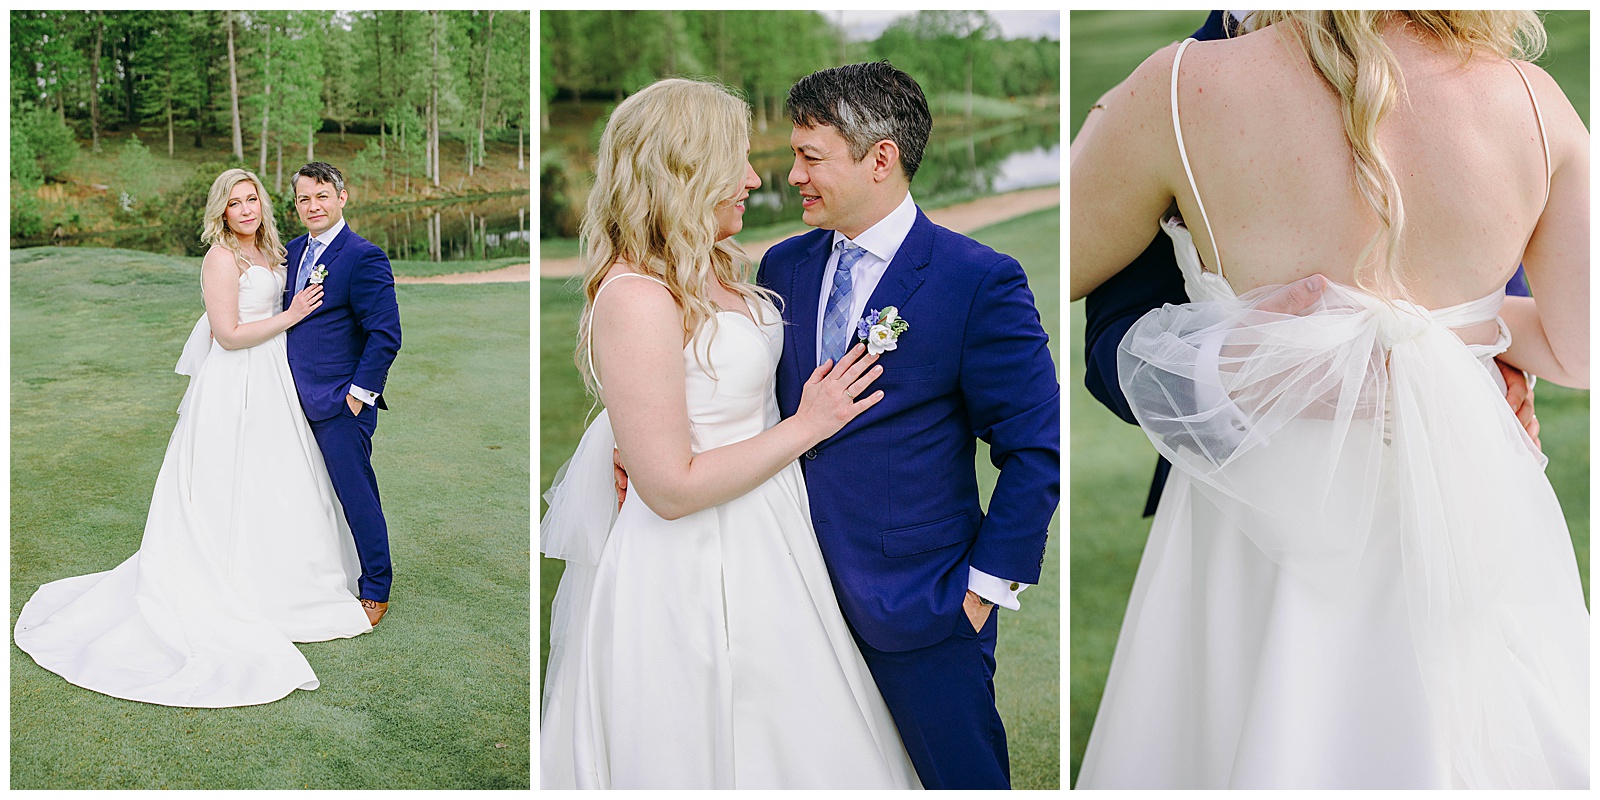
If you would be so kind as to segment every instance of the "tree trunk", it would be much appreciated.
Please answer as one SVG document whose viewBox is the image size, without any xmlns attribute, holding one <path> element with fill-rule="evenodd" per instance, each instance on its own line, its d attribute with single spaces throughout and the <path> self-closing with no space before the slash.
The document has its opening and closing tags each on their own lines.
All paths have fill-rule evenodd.
<svg viewBox="0 0 1600 800">
<path fill-rule="evenodd" d="M 269 123 L 271 103 L 271 78 L 270 74 L 271 54 L 271 36 L 272 28 L 269 23 L 264 41 L 264 58 L 263 75 L 264 93 L 260 141 L 260 153 L 258 175 L 266 173 L 268 152 Z"/>
<path fill-rule="evenodd" d="M 673 12 L 669 9 L 664 11 L 664 23 L 662 28 L 665 39 L 666 60 L 666 72 L 668 76 L 676 76 L 676 68 L 675 64 L 677 45 L 677 39 L 674 27 L 674 19 Z"/>
<path fill-rule="evenodd" d="M 138 119 L 135 112 L 134 69 L 132 69 L 130 53 L 134 51 L 136 46 L 132 39 L 132 34 L 128 33 L 126 40 L 119 46 L 113 49 L 120 52 L 122 65 L 125 112 L 125 118 L 134 129 L 136 135 Z M 117 62 L 118 58 L 114 52 L 113 63 Z"/>
<path fill-rule="evenodd" d="M 523 146 L 524 134 L 521 124 L 517 126 L 518 156 L 517 167 L 518 171 L 523 171 L 525 167 Z"/>
<path fill-rule="evenodd" d="M 315 161 L 314 150 L 314 135 L 316 131 L 316 126 L 314 125 L 308 128 L 307 146 L 306 153 L 306 161 L 309 162 Z"/>
<path fill-rule="evenodd" d="M 201 62 L 203 79 L 201 95 L 196 99 L 192 106 L 193 111 L 194 133 L 193 147 L 197 149 L 203 147 L 203 127 L 204 111 L 208 111 L 212 106 L 212 77 L 210 68 L 212 61 L 214 40 L 209 31 L 205 40 L 204 51 Z"/>
<path fill-rule="evenodd" d="M 490 56 L 492 51 L 494 11 L 490 11 L 484 51 L 484 66 L 482 76 L 483 89 L 478 127 L 478 140 L 477 164 L 482 167 L 485 147 L 485 138 L 484 131 L 486 124 L 486 118 L 489 83 Z M 472 159 L 468 159 L 468 176 L 473 176 Z"/>
<path fill-rule="evenodd" d="M 281 193 L 283 184 L 283 145 L 281 141 L 276 142 L 276 172 L 274 192 Z"/>
<path fill-rule="evenodd" d="M 727 76 L 726 55 L 725 11 L 719 10 L 717 14 L 717 32 L 716 45 L 718 72 L 718 76 Z"/>
<path fill-rule="evenodd" d="M 100 118 L 98 98 L 100 60 L 103 41 L 103 12 L 96 11 L 95 20 L 93 54 L 90 68 L 90 108 L 92 139 L 92 152 L 97 153 L 101 152 L 100 135 Z"/>
<path fill-rule="evenodd" d="M 970 122 L 973 115 L 973 91 L 972 87 L 973 75 L 973 53 L 969 47 L 966 58 L 965 92 L 966 96 L 966 118 Z"/>
<path fill-rule="evenodd" d="M 239 107 L 239 97 L 234 35 L 233 12 L 226 11 L 228 34 L 228 50 L 232 122 L 233 158 L 241 163 L 244 159 L 241 122 Z"/>
<path fill-rule="evenodd" d="M 432 183 L 436 189 L 441 183 L 440 166 L 441 162 L 439 149 L 439 89 L 438 32 L 439 12 L 433 10 L 432 43 L 432 82 L 430 112 L 430 139 L 432 146 Z"/>
<path fill-rule="evenodd" d="M 170 159 L 174 154 L 174 127 L 170 80 L 169 81 L 169 91 L 166 100 L 167 133 L 168 143 L 168 153 Z"/>
</svg>

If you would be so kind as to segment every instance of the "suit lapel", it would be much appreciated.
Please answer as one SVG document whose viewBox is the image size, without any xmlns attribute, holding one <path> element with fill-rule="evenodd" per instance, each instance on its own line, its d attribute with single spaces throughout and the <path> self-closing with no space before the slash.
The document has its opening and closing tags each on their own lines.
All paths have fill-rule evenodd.
<svg viewBox="0 0 1600 800">
<path fill-rule="evenodd" d="M 306 246 L 310 240 L 308 234 L 291 241 L 286 249 L 287 269 L 287 278 L 284 293 L 284 308 L 288 308 L 291 302 L 299 272 L 301 260 Z"/>
<path fill-rule="evenodd" d="M 342 249 L 348 242 L 353 234 L 347 220 L 345 226 L 328 246 L 324 252 L 319 254 L 316 261 L 320 264 L 330 267 L 329 277 L 333 277 L 331 266 L 335 263 Z"/>
<path fill-rule="evenodd" d="M 824 232 L 803 255 L 798 266 L 792 273 L 794 282 L 788 294 L 791 299 L 790 315 L 795 335 L 786 337 L 801 381 L 805 380 L 817 363 L 816 331 L 818 322 L 817 309 L 822 289 L 822 279 L 830 251 L 829 245 L 832 241 L 831 232 Z"/>
<path fill-rule="evenodd" d="M 888 306 L 902 308 L 911 295 L 924 280 L 923 268 L 930 262 L 934 230 L 934 226 L 919 208 L 913 226 L 874 290 L 866 306 L 867 311 L 880 310 Z"/>
</svg>

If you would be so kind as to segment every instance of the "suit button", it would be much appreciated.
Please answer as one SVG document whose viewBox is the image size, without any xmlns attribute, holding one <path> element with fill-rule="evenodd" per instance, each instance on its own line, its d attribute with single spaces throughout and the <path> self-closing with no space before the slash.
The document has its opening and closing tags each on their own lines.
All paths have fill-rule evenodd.
<svg viewBox="0 0 1600 800">
<path fill-rule="evenodd" d="M 818 453 L 816 449 L 812 448 L 805 453 L 804 457 L 809 460 L 813 460 L 817 457 Z"/>
</svg>

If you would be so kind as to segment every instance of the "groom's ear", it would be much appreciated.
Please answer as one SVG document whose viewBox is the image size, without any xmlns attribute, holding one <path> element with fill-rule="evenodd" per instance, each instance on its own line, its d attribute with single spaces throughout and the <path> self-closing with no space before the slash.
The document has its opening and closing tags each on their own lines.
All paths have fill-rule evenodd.
<svg viewBox="0 0 1600 800">
<path fill-rule="evenodd" d="M 885 139 L 875 143 L 868 152 L 867 158 L 872 160 L 872 176 L 875 182 L 885 181 L 897 176 L 904 177 L 904 170 L 900 163 L 900 151 L 898 146 L 893 140 Z"/>
</svg>

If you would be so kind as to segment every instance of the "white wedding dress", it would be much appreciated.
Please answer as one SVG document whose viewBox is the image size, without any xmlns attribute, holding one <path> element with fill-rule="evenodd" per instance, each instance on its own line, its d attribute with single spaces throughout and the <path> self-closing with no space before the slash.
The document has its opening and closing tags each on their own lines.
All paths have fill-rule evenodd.
<svg viewBox="0 0 1600 800">
<path fill-rule="evenodd" d="M 920 786 L 889 713 L 842 617 L 811 524 L 806 488 L 797 462 L 738 499 L 670 521 L 658 517 L 632 492 L 617 512 L 612 477 L 613 436 L 606 411 L 585 432 L 573 457 L 555 478 L 541 530 L 541 552 L 567 562 L 551 612 L 549 661 L 540 709 L 541 788 L 906 788 Z M 777 310 L 763 301 L 751 318 L 725 310 L 683 349 L 693 448 L 699 452 L 748 439 L 780 421 L 773 385 L 784 332 Z"/>
<path fill-rule="evenodd" d="M 205 316 L 192 333 L 177 371 L 192 376 L 155 485 L 140 550 L 111 571 L 60 580 L 42 586 L 21 610 L 15 633 L 16 644 L 42 666 L 77 685 L 116 697 L 170 706 L 225 707 L 268 703 L 299 689 L 316 689 L 319 681 L 294 643 L 352 637 L 371 629 L 354 589 L 360 570 L 354 544 L 299 401 L 287 363 L 284 333 L 250 349 L 226 350 L 212 340 Z M 239 322 L 266 319 L 279 311 L 284 285 L 282 272 L 251 265 L 239 278 Z"/>
<path fill-rule="evenodd" d="M 1145 433 L 1173 466 L 1142 557 L 1077 788 L 1587 788 L 1589 769 L 1589 621 L 1568 528 L 1543 470 L 1545 460 L 1512 415 L 1491 359 L 1510 343 L 1504 324 L 1493 345 L 1466 345 L 1451 330 L 1496 320 L 1504 290 L 1470 303 L 1431 311 L 1331 283 L 1315 306 L 1297 315 L 1272 310 L 1289 307 L 1286 287 L 1265 287 L 1237 297 L 1222 274 L 1204 271 L 1189 231 L 1169 218 L 1162 227 L 1172 238 L 1191 303 L 1154 310 L 1131 328 L 1118 353 L 1121 385 Z"/>
</svg>

